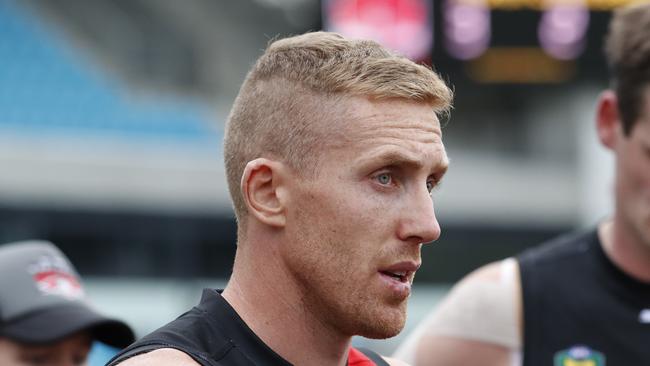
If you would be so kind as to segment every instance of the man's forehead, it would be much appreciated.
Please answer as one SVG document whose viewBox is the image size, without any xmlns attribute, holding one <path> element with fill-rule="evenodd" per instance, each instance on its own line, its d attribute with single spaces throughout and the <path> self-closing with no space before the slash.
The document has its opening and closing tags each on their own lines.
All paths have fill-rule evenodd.
<svg viewBox="0 0 650 366">
<path fill-rule="evenodd" d="M 402 130 L 398 133 L 391 133 L 397 131 L 382 129 L 382 131 L 367 131 L 363 133 L 347 136 L 348 142 L 331 148 L 345 152 L 347 159 L 351 159 L 358 166 L 372 165 L 395 166 L 406 166 L 417 169 L 434 170 L 446 169 L 449 161 L 440 135 L 431 132 L 426 134 L 419 133 L 406 133 Z"/>
<path fill-rule="evenodd" d="M 439 119 L 433 108 L 429 105 L 412 101 L 398 99 L 372 100 L 366 98 L 354 97 L 344 102 L 340 107 L 339 121 L 335 124 L 339 131 L 346 134 L 357 133 L 371 133 L 379 128 L 396 129 L 418 128 L 424 132 L 430 132 L 440 136 L 442 134 Z"/>
<path fill-rule="evenodd" d="M 414 149 L 424 148 L 429 147 L 437 149 L 444 149 L 442 142 L 442 131 L 436 116 L 423 118 L 417 115 L 412 116 L 408 115 L 394 115 L 386 114 L 369 116 L 361 121 L 357 126 L 350 129 L 348 139 L 355 141 L 366 141 L 367 144 L 374 145 L 391 145 L 395 144 L 411 146 Z"/>
<path fill-rule="evenodd" d="M 351 116 L 356 118 L 361 124 L 366 123 L 371 124 L 379 119 L 388 118 L 392 120 L 399 120 L 405 123 L 413 123 L 417 121 L 422 122 L 426 121 L 431 123 L 436 126 L 440 125 L 436 114 L 434 108 L 430 105 L 414 101 L 398 99 L 374 100 L 362 99 L 355 99 L 355 103 L 351 111 Z"/>
<path fill-rule="evenodd" d="M 429 139 L 439 141 L 442 135 L 442 130 L 437 116 L 433 112 L 430 116 L 419 114 L 401 114 L 397 113 L 377 114 L 370 115 L 359 119 L 356 127 L 360 129 L 360 134 L 371 134 L 375 131 L 379 131 L 384 130 L 388 132 L 391 131 L 398 133 L 401 131 L 406 132 L 409 130 L 417 131 L 419 135 L 424 137 L 428 136 Z"/>
</svg>

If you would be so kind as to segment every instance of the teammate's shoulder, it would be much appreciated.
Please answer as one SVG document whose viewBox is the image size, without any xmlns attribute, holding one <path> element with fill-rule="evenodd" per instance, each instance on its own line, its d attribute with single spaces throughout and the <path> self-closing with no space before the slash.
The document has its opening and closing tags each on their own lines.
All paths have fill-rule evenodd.
<svg viewBox="0 0 650 366">
<path fill-rule="evenodd" d="M 514 258 L 510 257 L 505 259 L 486 264 L 476 269 L 465 276 L 456 286 L 461 286 L 477 282 L 503 282 L 504 278 L 517 273 L 518 265 Z"/>
<path fill-rule="evenodd" d="M 199 366 L 201 365 L 184 352 L 171 348 L 161 348 L 142 354 L 134 356 L 118 364 L 118 366 Z"/>
<path fill-rule="evenodd" d="M 599 243 L 598 236 L 595 229 L 568 232 L 528 249 L 517 255 L 518 262 L 541 264 L 549 262 L 554 263 L 565 260 L 569 262 L 573 261 L 577 257 L 582 257 L 585 252 Z"/>
</svg>

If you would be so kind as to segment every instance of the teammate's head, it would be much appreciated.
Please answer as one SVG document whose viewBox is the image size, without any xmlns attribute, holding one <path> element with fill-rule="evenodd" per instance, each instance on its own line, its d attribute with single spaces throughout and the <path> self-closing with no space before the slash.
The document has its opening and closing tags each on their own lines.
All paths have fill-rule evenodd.
<svg viewBox="0 0 650 366">
<path fill-rule="evenodd" d="M 102 316 L 93 309 L 86 298 L 79 276 L 67 258 L 51 243 L 43 241 L 30 241 L 0 245 L 0 364 L 9 366 L 26 365 L 32 366 L 37 365 L 62 366 L 84 364 L 92 341 L 97 340 L 122 349 L 135 340 L 131 329 L 124 323 Z"/>
<path fill-rule="evenodd" d="M 606 39 L 605 52 L 610 69 L 612 89 L 616 92 L 624 134 L 629 135 L 643 110 L 646 102 L 645 94 L 650 84 L 650 3 L 642 3 L 633 6 L 621 8 L 616 10 L 610 23 L 609 32 Z"/>
<path fill-rule="evenodd" d="M 614 152 L 616 164 L 615 205 L 615 220 L 618 236 L 624 235 L 629 243 L 638 243 L 641 247 L 650 250 L 650 2 L 619 9 L 613 16 L 606 42 L 606 53 L 612 72 L 612 82 L 614 91 L 606 91 L 602 93 L 599 103 L 597 116 L 599 136 L 603 144 Z"/>
<path fill-rule="evenodd" d="M 246 77 L 228 119 L 224 151 L 229 190 L 240 226 L 245 225 L 246 206 L 242 197 L 240 186 L 243 171 L 248 162 L 259 157 L 271 157 L 281 160 L 305 176 L 312 174 L 318 166 L 320 152 L 332 142 L 330 134 L 336 130 L 337 123 L 343 123 L 339 117 L 341 110 L 341 100 L 351 96 L 361 96 L 378 100 L 398 98 L 429 105 L 438 112 L 444 111 L 450 106 L 451 92 L 435 73 L 429 69 L 388 51 L 375 42 L 364 40 L 350 40 L 334 33 L 316 32 L 273 41 Z"/>
</svg>

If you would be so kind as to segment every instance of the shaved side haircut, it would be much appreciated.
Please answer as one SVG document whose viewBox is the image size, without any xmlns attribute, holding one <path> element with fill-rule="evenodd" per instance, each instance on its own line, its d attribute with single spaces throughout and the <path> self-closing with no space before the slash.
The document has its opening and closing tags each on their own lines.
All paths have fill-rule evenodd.
<svg viewBox="0 0 650 366">
<path fill-rule="evenodd" d="M 337 123 L 341 121 L 346 99 L 352 96 L 366 97 L 372 100 L 393 99 L 402 99 L 430 105 L 436 113 L 446 113 L 450 107 L 453 93 L 430 67 L 417 64 L 384 48 L 376 42 L 365 40 L 351 40 L 334 33 L 316 32 L 273 41 L 248 74 L 239 92 L 227 121 L 224 148 L 225 163 L 229 189 L 240 229 L 245 225 L 246 207 L 240 187 L 242 174 L 247 163 L 259 157 L 266 157 L 282 161 L 304 177 L 314 173 L 318 165 L 318 152 L 327 147 Z"/>
</svg>

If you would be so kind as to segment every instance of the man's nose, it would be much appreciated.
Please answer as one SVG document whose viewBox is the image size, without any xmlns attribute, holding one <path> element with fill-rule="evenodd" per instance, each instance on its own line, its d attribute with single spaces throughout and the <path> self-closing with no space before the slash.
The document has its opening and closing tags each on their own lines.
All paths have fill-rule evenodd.
<svg viewBox="0 0 650 366">
<path fill-rule="evenodd" d="M 436 217 L 434 209 L 433 201 L 428 190 L 424 189 L 416 193 L 409 200 L 407 205 L 402 208 L 402 218 L 398 232 L 400 239 L 404 241 L 410 241 L 416 243 L 428 243 L 437 240 L 441 233 L 441 229 Z"/>
</svg>

